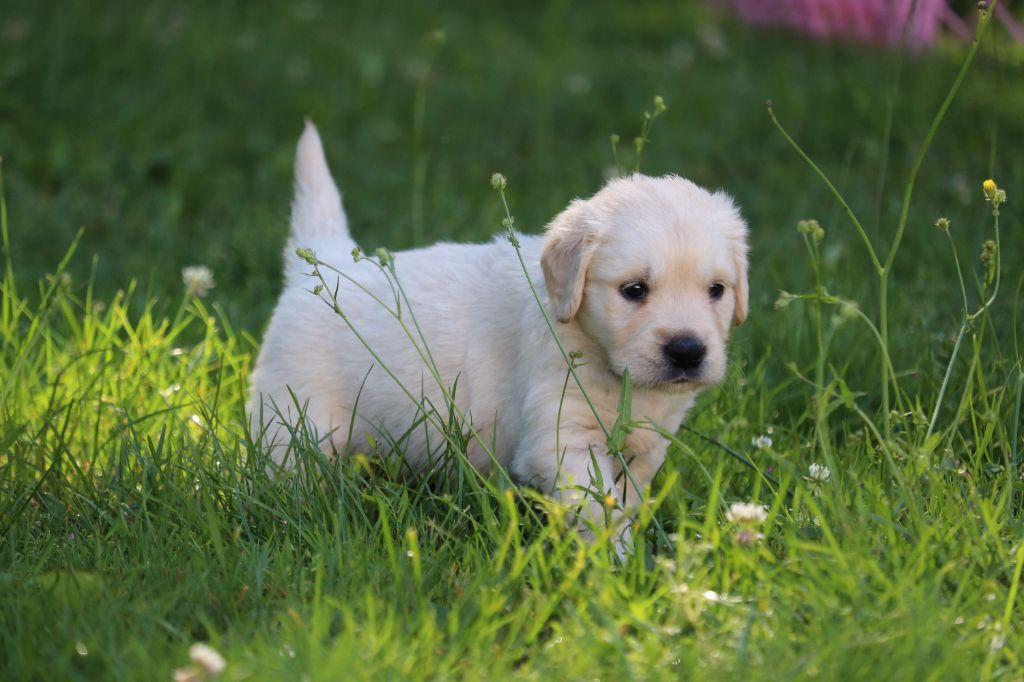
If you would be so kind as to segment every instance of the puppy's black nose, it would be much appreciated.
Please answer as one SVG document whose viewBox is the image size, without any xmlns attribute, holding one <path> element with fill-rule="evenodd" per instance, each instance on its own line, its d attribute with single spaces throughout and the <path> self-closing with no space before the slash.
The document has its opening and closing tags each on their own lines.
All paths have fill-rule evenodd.
<svg viewBox="0 0 1024 682">
<path fill-rule="evenodd" d="M 700 366 L 706 354 L 706 347 L 700 339 L 690 336 L 679 336 L 671 339 L 665 344 L 663 349 L 666 356 L 675 368 L 685 370 L 693 370 Z"/>
</svg>

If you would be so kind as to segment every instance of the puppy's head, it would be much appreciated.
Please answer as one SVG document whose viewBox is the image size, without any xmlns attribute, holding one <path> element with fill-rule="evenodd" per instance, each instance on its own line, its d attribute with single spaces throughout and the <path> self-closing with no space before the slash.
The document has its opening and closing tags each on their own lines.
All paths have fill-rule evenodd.
<svg viewBox="0 0 1024 682">
<path fill-rule="evenodd" d="M 710 193 L 678 176 L 651 177 L 635 175 L 611 181 L 591 199 L 573 201 L 548 227 L 541 260 L 552 313 L 563 323 L 575 319 L 584 331 L 603 351 L 609 372 L 620 376 L 627 368 L 635 385 L 673 390 L 687 390 L 719 382 L 724 377 L 727 340 L 731 325 L 744 322 L 748 305 L 746 225 L 730 197 L 722 192 Z"/>
</svg>

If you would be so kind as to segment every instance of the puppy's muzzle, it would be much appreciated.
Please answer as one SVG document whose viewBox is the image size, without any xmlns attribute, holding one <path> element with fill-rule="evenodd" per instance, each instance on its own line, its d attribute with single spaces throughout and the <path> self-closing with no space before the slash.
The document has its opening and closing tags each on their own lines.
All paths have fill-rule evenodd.
<svg viewBox="0 0 1024 682">
<path fill-rule="evenodd" d="M 707 350 L 705 344 L 698 338 L 687 334 L 670 338 L 664 345 L 662 350 L 668 365 L 670 380 L 676 381 L 696 378 L 700 373 L 700 368 L 706 355 Z"/>
</svg>

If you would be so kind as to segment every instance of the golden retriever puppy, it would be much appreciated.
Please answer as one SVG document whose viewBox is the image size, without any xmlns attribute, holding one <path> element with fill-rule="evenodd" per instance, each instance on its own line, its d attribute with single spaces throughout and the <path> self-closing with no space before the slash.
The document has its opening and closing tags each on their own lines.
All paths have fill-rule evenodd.
<svg viewBox="0 0 1024 682">
<path fill-rule="evenodd" d="M 487 244 L 441 244 L 394 254 L 393 275 L 370 259 L 353 259 L 354 242 L 315 127 L 308 124 L 298 144 L 290 238 L 285 257 L 285 286 L 267 331 L 251 381 L 252 435 L 287 466 L 295 424 L 303 417 L 325 452 L 396 451 L 416 470 L 431 468 L 448 445 L 445 426 L 453 411 L 469 438 L 468 458 L 481 472 L 499 464 L 516 480 L 580 507 L 580 526 L 604 517 L 604 506 L 614 500 L 617 519 L 651 481 L 664 459 L 667 441 L 651 429 L 632 429 L 622 451 L 631 476 L 622 475 L 622 457 L 609 452 L 607 431 L 615 424 L 624 375 L 632 382 L 632 417 L 676 431 L 699 391 L 723 380 L 730 327 L 747 316 L 747 228 L 731 198 L 722 192 L 711 193 L 680 177 L 634 175 L 609 181 L 593 198 L 575 200 L 549 224 L 544 236 L 518 236 L 526 274 L 510 241 L 502 236 Z M 315 252 L 324 282 L 309 276 L 312 265 L 295 254 L 298 247 Z M 545 317 L 546 313 L 565 351 L 574 352 L 575 379 Z M 629 543 L 628 524 L 622 524 L 618 549 L 625 552 Z M 544 306 L 535 301 L 531 280 Z"/>
</svg>

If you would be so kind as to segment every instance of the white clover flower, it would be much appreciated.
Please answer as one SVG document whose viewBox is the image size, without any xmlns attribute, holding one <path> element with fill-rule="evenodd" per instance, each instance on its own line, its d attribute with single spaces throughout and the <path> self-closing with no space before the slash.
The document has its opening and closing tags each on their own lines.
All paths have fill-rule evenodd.
<svg viewBox="0 0 1024 682">
<path fill-rule="evenodd" d="M 748 503 L 736 502 L 731 505 L 729 510 L 726 514 L 726 520 L 730 523 L 746 524 L 751 525 L 763 523 L 767 517 L 767 511 L 764 506 L 753 503 Z"/>
<path fill-rule="evenodd" d="M 807 480 L 813 483 L 818 484 L 825 483 L 830 479 L 831 473 L 829 466 L 813 463 L 809 466 Z"/>
<path fill-rule="evenodd" d="M 764 539 L 764 535 L 760 532 L 748 527 L 743 527 L 738 530 L 735 535 L 736 542 L 742 545 L 752 545 Z"/>
<path fill-rule="evenodd" d="M 213 273 L 208 266 L 198 265 L 196 266 L 188 266 L 182 269 L 182 279 L 188 296 L 204 297 L 215 285 Z"/>
<path fill-rule="evenodd" d="M 179 668 L 172 671 L 172 678 L 173 682 L 202 682 L 201 673 L 194 667 L 189 666 L 187 667 Z"/>
<path fill-rule="evenodd" d="M 192 662 L 208 674 L 214 676 L 218 675 L 224 671 L 226 667 L 226 662 L 222 655 L 210 646 L 204 643 L 196 643 L 189 648 L 189 655 Z"/>
<path fill-rule="evenodd" d="M 754 437 L 751 441 L 752 446 L 759 450 L 766 450 L 771 448 L 773 444 L 772 438 L 769 435 L 765 434 Z"/>
</svg>

